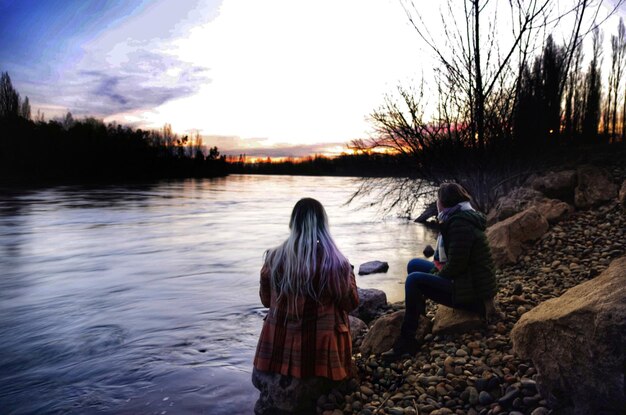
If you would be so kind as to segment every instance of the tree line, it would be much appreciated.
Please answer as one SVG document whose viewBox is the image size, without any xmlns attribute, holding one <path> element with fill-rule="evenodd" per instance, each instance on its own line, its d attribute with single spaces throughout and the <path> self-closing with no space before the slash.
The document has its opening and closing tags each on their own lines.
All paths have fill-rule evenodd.
<svg viewBox="0 0 626 415">
<path fill-rule="evenodd" d="M 171 125 L 167 124 L 160 130 L 135 129 L 114 123 L 105 124 L 102 120 L 91 117 L 76 120 L 69 111 L 64 118 L 46 121 L 39 110 L 33 121 L 28 96 L 23 101 L 13 86 L 8 73 L 4 72 L 0 77 L 0 181 L 7 183 L 36 182 L 53 182 L 61 180 L 112 180 L 196 177 L 213 177 L 227 174 L 227 162 L 215 146 L 206 150 L 199 134 L 181 136 L 172 132 Z"/>
<path fill-rule="evenodd" d="M 626 63 L 626 31 L 620 19 L 616 34 L 611 36 L 610 65 L 607 82 L 603 82 L 602 20 L 598 18 L 603 2 L 590 0 L 573 1 L 567 10 L 557 10 L 559 3 L 548 0 L 531 0 L 523 2 L 495 2 L 487 0 L 449 0 L 441 7 L 439 20 L 427 19 L 415 1 L 401 0 L 407 17 L 417 34 L 417 38 L 435 58 L 434 83 L 399 87 L 396 93 L 388 95 L 371 116 L 375 132 L 372 138 L 352 141 L 353 147 L 361 150 L 384 149 L 407 161 L 415 175 L 424 179 L 408 181 L 400 178 L 392 182 L 365 181 L 359 194 L 377 193 L 382 204 L 400 208 L 410 215 L 421 196 L 432 198 L 432 189 L 443 181 L 461 182 L 472 193 L 479 208 L 487 211 L 503 193 L 520 184 L 533 172 L 563 164 L 569 159 L 577 160 L 605 145 L 623 152 L 626 130 L 626 89 L 623 82 Z M 427 97 L 436 96 L 434 115 L 427 114 Z M 557 29 L 564 34 L 562 44 L 558 44 L 551 35 Z M 622 5 L 619 0 L 613 11 Z"/>
<path fill-rule="evenodd" d="M 314 155 L 299 159 L 288 158 L 275 161 L 268 157 L 267 159 L 253 162 L 246 162 L 246 154 L 241 154 L 237 157 L 227 157 L 231 173 L 250 174 L 297 175 L 320 176 L 385 177 L 399 176 L 404 177 L 413 173 L 409 165 L 403 164 L 401 159 L 391 154 L 368 152 L 360 152 L 355 154 L 342 154 L 332 157 L 321 155 Z"/>
</svg>

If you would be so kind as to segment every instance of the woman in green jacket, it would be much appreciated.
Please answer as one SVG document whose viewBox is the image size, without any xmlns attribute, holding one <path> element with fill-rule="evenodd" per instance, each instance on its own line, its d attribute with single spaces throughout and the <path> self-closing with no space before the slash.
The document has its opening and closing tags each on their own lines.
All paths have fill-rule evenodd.
<svg viewBox="0 0 626 415">
<path fill-rule="evenodd" d="M 449 307 L 475 312 L 485 316 L 497 290 L 493 260 L 485 234 L 486 223 L 485 216 L 472 208 L 470 195 L 463 187 L 455 183 L 444 183 L 439 187 L 437 203 L 440 232 L 437 242 L 434 262 L 421 259 L 412 259 L 407 266 L 408 275 L 405 286 L 405 302 L 406 310 L 400 336 L 391 350 L 382 355 L 387 358 L 396 358 L 405 353 L 414 354 L 421 344 L 415 337 L 418 326 L 419 315 L 425 315 L 427 298 Z"/>
</svg>

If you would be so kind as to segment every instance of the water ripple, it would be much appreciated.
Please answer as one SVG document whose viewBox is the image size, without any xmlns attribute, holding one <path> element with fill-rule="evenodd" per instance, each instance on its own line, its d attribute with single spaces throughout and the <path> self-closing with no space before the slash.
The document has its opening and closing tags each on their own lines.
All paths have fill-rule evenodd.
<svg viewBox="0 0 626 415">
<path fill-rule="evenodd" d="M 355 266 L 372 259 L 386 260 L 391 265 L 388 274 L 358 277 L 359 286 L 385 288 L 391 302 L 402 298 L 405 262 L 420 253 L 434 235 L 420 226 L 393 218 L 381 221 L 372 209 L 356 209 L 343 204 L 359 183 L 349 178 L 272 176 L 232 176 L 225 179 L 205 180 L 173 180 L 126 186 L 60 186 L 52 188 L 0 191 L 0 409 L 7 414 L 140 414 L 251 413 L 256 392 L 250 382 L 251 364 L 265 313 L 258 296 L 259 272 L 264 251 L 287 237 L 289 214 L 294 203 L 303 196 L 315 197 L 326 206 L 336 242 Z"/>
</svg>

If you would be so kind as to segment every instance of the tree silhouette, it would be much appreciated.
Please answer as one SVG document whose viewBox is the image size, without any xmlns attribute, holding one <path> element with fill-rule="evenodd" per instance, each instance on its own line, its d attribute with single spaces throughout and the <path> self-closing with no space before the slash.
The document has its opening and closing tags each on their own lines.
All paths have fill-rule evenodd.
<svg viewBox="0 0 626 415">
<path fill-rule="evenodd" d="M 620 101 L 620 96 L 623 73 L 626 62 L 626 28 L 622 18 L 620 18 L 617 35 L 611 35 L 611 69 L 609 77 L 608 86 L 607 113 L 605 131 L 612 139 L 617 132 L 618 110 L 618 101 Z"/>
<path fill-rule="evenodd" d="M 0 76 L 0 117 L 15 117 L 19 115 L 19 95 L 13 86 L 10 78 L 8 72 L 3 72 Z"/>
<path fill-rule="evenodd" d="M 27 95 L 24 100 L 20 105 L 19 115 L 23 118 L 29 120 L 31 119 L 31 109 L 29 99 Z"/>
<path fill-rule="evenodd" d="M 167 124 L 160 131 L 148 131 L 126 127 L 115 123 L 106 124 L 101 120 L 91 117 L 77 119 L 68 111 L 64 117 L 46 122 L 39 110 L 34 121 L 30 121 L 31 111 L 28 97 L 20 104 L 19 95 L 12 85 L 8 73 L 3 73 L 0 82 L 0 99 L 2 111 L 0 118 L 0 137 L 19 138 L 0 140 L 0 183 L 31 182 L 53 182 L 57 180 L 114 180 L 189 177 L 209 177 L 227 175 L 228 168 L 224 157 L 220 157 L 216 146 L 211 151 L 212 159 L 205 159 L 202 149 L 202 140 L 198 132 L 192 141 L 188 136 L 180 137 L 172 131 L 171 125 Z"/>
<path fill-rule="evenodd" d="M 585 83 L 586 94 L 585 101 L 585 110 L 582 129 L 583 137 L 588 141 L 592 141 L 597 137 L 598 129 L 598 124 L 600 120 L 601 110 L 602 83 L 601 76 L 601 52 L 602 34 L 599 28 L 593 30 L 592 43 L 592 56 L 587 73 Z"/>
<path fill-rule="evenodd" d="M 601 98 L 600 43 L 595 39 L 594 59 L 587 72 L 583 89 L 577 80 L 582 56 L 581 45 L 587 33 L 600 33 L 583 27 L 583 20 L 595 28 L 598 14 L 602 7 L 601 1 L 576 0 L 570 9 L 562 11 L 550 0 L 499 2 L 487 0 L 447 0 L 440 10 L 440 20 L 425 19 L 421 5 L 413 0 L 400 0 L 407 16 L 420 39 L 433 54 L 439 65 L 435 68 L 437 109 L 435 114 L 425 116 L 424 84 L 418 88 L 399 87 L 396 96 L 387 96 L 382 105 L 370 115 L 376 132 L 370 139 L 352 141 L 356 150 L 380 149 L 410 160 L 416 180 L 398 179 L 376 189 L 366 186 L 361 194 L 374 192 L 391 206 L 402 205 L 402 209 L 410 209 L 406 201 L 421 196 L 432 196 L 433 187 L 446 180 L 458 181 L 471 192 L 478 207 L 487 211 L 501 194 L 522 183 L 533 170 L 543 169 L 559 151 L 555 148 L 561 142 L 562 100 L 566 96 L 566 136 L 577 132 L 579 123 L 584 133 L 597 134 Z M 565 34 L 564 46 L 558 46 L 548 34 L 557 29 Z M 562 24 L 565 18 L 573 23 L 569 28 Z M 509 23 L 504 31 L 501 23 L 504 19 Z"/>
</svg>

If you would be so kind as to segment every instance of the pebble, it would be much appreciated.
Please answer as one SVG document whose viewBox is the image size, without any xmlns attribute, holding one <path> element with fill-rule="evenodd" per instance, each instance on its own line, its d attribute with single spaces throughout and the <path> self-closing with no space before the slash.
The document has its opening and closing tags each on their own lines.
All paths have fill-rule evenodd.
<svg viewBox="0 0 626 415">
<path fill-rule="evenodd" d="M 520 381 L 523 388 L 532 390 L 535 391 L 537 386 L 535 381 L 531 379 L 526 378 L 522 378 Z"/>
<path fill-rule="evenodd" d="M 415 357 L 391 364 L 384 362 L 377 356 L 355 356 L 360 379 L 345 395 L 345 399 L 327 400 L 323 406 L 318 406 L 318 413 L 322 413 L 333 402 L 339 410 L 347 409 L 346 413 L 370 415 L 375 411 L 380 415 L 393 413 L 411 415 L 421 414 L 514 415 L 546 415 L 550 413 L 547 403 L 537 392 L 537 384 L 534 378 L 537 372 L 530 361 L 525 361 L 514 355 L 509 335 L 512 328 L 519 318 L 540 303 L 560 295 L 567 289 L 596 276 L 603 271 L 614 257 L 623 255 L 626 250 L 625 238 L 626 218 L 618 209 L 617 204 L 607 204 L 601 214 L 599 210 L 577 211 L 552 228 L 519 259 L 518 263 L 504 267 L 496 272 L 500 289 L 496 302 L 502 316 L 484 329 L 457 335 L 425 335 L 425 344 Z M 381 313 L 403 310 L 403 303 L 394 303 Z M 434 309 L 429 301 L 426 315 L 433 319 Z M 626 178 L 626 168 L 621 168 L 620 173 Z M 352 344 L 360 344 L 358 336 Z M 609 223 L 603 229 L 597 225 Z"/>
<path fill-rule="evenodd" d="M 524 406 L 531 407 L 536 406 L 540 400 L 540 399 L 539 395 L 535 396 L 527 396 L 522 399 L 522 402 Z"/>
<path fill-rule="evenodd" d="M 481 405 L 488 405 L 493 402 L 493 398 L 489 393 L 485 391 L 481 391 L 478 398 Z"/>
<path fill-rule="evenodd" d="M 366 386 L 361 386 L 360 389 L 360 391 L 364 394 L 369 396 L 374 394 L 373 390 Z"/>
<path fill-rule="evenodd" d="M 468 391 L 468 402 L 472 405 L 476 405 L 479 401 L 479 393 L 475 387 L 474 387 L 469 386 L 466 390 Z"/>
<path fill-rule="evenodd" d="M 514 388 L 504 394 L 505 395 L 498 399 L 498 403 L 503 406 L 506 407 L 510 406 L 515 398 L 519 395 L 519 390 L 515 388 Z"/>
</svg>

